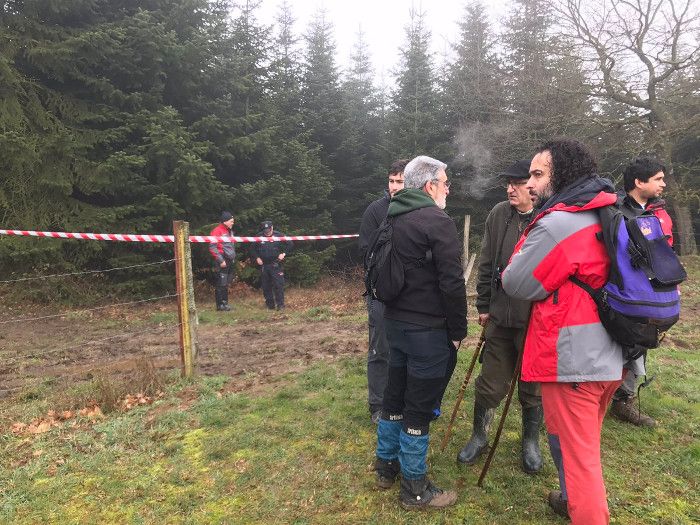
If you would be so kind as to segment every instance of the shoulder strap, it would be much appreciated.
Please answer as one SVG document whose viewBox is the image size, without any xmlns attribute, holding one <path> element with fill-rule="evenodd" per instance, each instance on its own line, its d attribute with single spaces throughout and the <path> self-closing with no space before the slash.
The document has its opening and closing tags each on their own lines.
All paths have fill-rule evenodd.
<svg viewBox="0 0 700 525">
<path fill-rule="evenodd" d="M 572 282 L 586 291 L 591 297 L 595 299 L 598 291 L 572 274 L 569 278 Z"/>
</svg>

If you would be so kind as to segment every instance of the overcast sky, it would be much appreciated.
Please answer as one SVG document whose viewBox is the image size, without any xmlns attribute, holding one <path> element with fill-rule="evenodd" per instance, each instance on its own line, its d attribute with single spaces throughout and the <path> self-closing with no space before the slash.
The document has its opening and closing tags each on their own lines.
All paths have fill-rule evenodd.
<svg viewBox="0 0 700 525">
<path fill-rule="evenodd" d="M 410 11 L 412 6 L 425 13 L 425 20 L 431 32 L 432 50 L 438 64 L 442 62 L 442 58 L 459 35 L 458 21 L 463 17 L 468 0 L 434 0 L 430 1 L 410 0 L 289 0 L 295 19 L 295 34 L 300 35 L 305 33 L 314 15 L 320 8 L 324 8 L 334 28 L 334 34 L 337 51 L 337 62 L 340 67 L 347 66 L 360 27 L 368 44 L 375 75 L 380 80 L 383 73 L 386 80 L 390 81 L 392 72 L 399 63 L 399 47 L 406 44 L 406 29 L 410 20 Z M 263 0 L 258 13 L 260 21 L 266 24 L 274 24 L 279 8 L 280 0 Z M 494 26 L 508 11 L 508 0 L 485 0 L 483 4 L 488 4 L 489 16 Z"/>
</svg>

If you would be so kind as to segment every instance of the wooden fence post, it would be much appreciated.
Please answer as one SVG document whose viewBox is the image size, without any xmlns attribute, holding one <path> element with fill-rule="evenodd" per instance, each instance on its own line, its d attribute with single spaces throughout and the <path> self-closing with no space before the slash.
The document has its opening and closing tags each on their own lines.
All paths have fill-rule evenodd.
<svg viewBox="0 0 700 525">
<path fill-rule="evenodd" d="M 191 252 L 189 240 L 189 223 L 182 221 L 173 221 L 175 257 L 176 283 L 179 322 L 180 349 L 182 368 L 182 377 L 193 378 L 194 362 L 196 354 L 196 325 L 198 321 L 195 304 L 191 260 Z"/>
<path fill-rule="evenodd" d="M 469 255 L 469 241 L 470 219 L 470 215 L 466 215 L 464 223 L 464 232 L 463 255 L 462 261 L 463 265 L 463 275 L 466 286 L 472 270 L 475 260 L 475 254 Z"/>
</svg>

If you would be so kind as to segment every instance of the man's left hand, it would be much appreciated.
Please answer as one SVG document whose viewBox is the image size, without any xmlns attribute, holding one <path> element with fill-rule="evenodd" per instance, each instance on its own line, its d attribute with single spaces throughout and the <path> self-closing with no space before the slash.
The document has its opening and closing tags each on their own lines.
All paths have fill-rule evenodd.
<svg viewBox="0 0 700 525">
<path fill-rule="evenodd" d="M 455 341 L 453 340 L 452 342 L 456 349 L 459 350 L 460 347 L 462 342 L 461 340 L 457 341 Z"/>
<path fill-rule="evenodd" d="M 278 260 L 280 261 L 284 260 L 285 256 L 285 253 L 280 253 L 278 256 Z"/>
</svg>

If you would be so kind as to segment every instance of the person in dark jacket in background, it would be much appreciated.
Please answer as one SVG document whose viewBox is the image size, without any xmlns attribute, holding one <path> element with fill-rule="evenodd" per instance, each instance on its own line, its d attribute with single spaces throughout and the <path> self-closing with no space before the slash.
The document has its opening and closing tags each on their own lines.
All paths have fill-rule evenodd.
<svg viewBox="0 0 700 525">
<path fill-rule="evenodd" d="M 529 176 L 530 160 L 522 160 L 514 163 L 501 175 L 505 183 L 508 200 L 496 204 L 487 217 L 480 255 L 476 288 L 477 292 L 476 304 L 479 314 L 479 324 L 485 327 L 486 338 L 480 375 L 476 380 L 472 435 L 458 455 L 458 462 L 472 465 L 488 447 L 488 432 L 495 410 L 507 393 L 519 355 L 522 350 L 530 306 L 530 302 L 511 298 L 503 291 L 499 276 L 506 266 L 516 244 L 533 217 L 533 207 L 532 198 L 526 186 Z M 522 429 L 521 463 L 525 473 L 535 473 L 542 468 L 542 459 L 539 445 L 539 430 L 542 423 L 542 404 L 539 384 L 520 381 L 518 385 L 519 398 L 522 408 Z"/>
<path fill-rule="evenodd" d="M 214 260 L 215 284 L 215 301 L 217 311 L 230 311 L 231 307 L 228 303 L 228 288 L 235 275 L 235 265 L 234 263 L 236 254 L 234 242 L 220 240 L 209 244 L 209 250 Z M 219 224 L 210 232 L 210 236 L 219 237 L 231 237 L 233 234 L 232 230 L 235 220 L 230 212 L 224 211 L 221 215 Z"/>
<path fill-rule="evenodd" d="M 620 195 L 623 213 L 631 217 L 639 215 L 645 211 L 650 212 L 659 218 L 663 232 L 667 235 L 669 244 L 673 245 L 672 226 L 672 221 L 665 209 L 665 202 L 660 198 L 666 185 L 664 181 L 666 168 L 655 159 L 648 157 L 638 157 L 625 168 L 623 178 L 625 194 Z M 644 373 L 644 356 L 637 359 L 638 373 L 629 372 L 624 378 L 623 382 L 614 395 L 610 411 L 612 416 L 624 422 L 643 427 L 653 428 L 656 423 L 653 418 L 639 410 L 638 404 L 634 403 L 639 375 Z"/>
<path fill-rule="evenodd" d="M 409 162 L 404 171 L 404 189 L 396 193 L 389 204 L 388 216 L 393 222 L 392 248 L 406 266 L 404 286 L 398 296 L 385 304 L 385 328 L 390 350 L 388 382 L 384 395 L 382 414 L 377 428 L 376 483 L 378 488 L 390 488 L 401 473 L 400 504 L 406 509 L 446 507 L 455 503 L 458 495 L 453 491 L 442 491 L 427 478 L 427 457 L 430 423 L 433 417 L 433 410 L 442 396 L 454 366 L 457 349 L 467 332 L 465 286 L 460 258 L 460 244 L 454 222 L 444 211 L 449 188 L 444 162 L 425 156 L 419 156 Z"/>
<path fill-rule="evenodd" d="M 389 351 L 384 328 L 384 304 L 368 295 L 367 300 L 369 341 L 367 362 L 368 400 L 371 422 L 378 424 L 382 406 L 384 390 L 386 386 Z M 389 168 L 388 177 L 388 187 L 383 197 L 372 202 L 366 209 L 363 215 L 359 233 L 359 249 L 363 262 L 365 257 L 371 237 L 386 217 L 391 197 L 404 187 L 403 171 L 409 159 L 401 159 L 393 162 Z"/>
<path fill-rule="evenodd" d="M 285 308 L 284 299 L 284 272 L 281 264 L 287 253 L 291 251 L 293 245 L 292 241 L 271 241 L 255 243 L 251 245 L 251 256 L 261 269 L 261 284 L 267 308 L 281 310 Z M 266 220 L 261 225 L 261 230 L 255 235 L 269 237 L 278 237 L 285 235 L 280 232 L 274 230 L 272 221 Z"/>
</svg>

